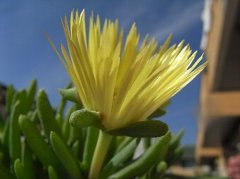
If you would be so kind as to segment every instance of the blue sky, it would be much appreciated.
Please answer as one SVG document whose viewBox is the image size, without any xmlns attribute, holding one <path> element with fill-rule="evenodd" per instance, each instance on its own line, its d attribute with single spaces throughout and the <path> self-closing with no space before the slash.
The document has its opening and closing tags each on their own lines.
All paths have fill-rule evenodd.
<svg viewBox="0 0 240 179">
<path fill-rule="evenodd" d="M 125 34 L 128 31 L 132 23 L 136 22 L 140 34 L 142 38 L 147 34 L 158 39 L 160 44 L 170 34 L 174 34 L 173 43 L 179 42 L 183 39 L 190 44 L 193 50 L 199 50 L 202 28 L 201 15 L 203 8 L 203 0 L 171 0 L 123 0 L 119 1 L 115 0 L 88 1 L 80 0 L 11 0 L 0 2 L 0 82 L 7 84 L 13 83 L 18 88 L 25 88 L 34 77 L 39 81 L 39 88 L 44 88 L 50 96 L 52 103 L 56 105 L 60 95 L 57 92 L 57 88 L 62 88 L 69 82 L 69 78 L 65 70 L 50 46 L 44 34 L 47 32 L 56 45 L 64 41 L 64 36 L 61 25 L 61 19 L 65 14 L 68 15 L 72 9 L 79 9 L 80 11 L 84 8 L 88 17 L 93 10 L 95 14 L 99 14 L 102 20 L 106 18 L 114 20 L 118 17 L 120 25 L 124 27 Z M 200 76 L 190 84 L 173 98 L 172 103 L 168 109 L 168 113 L 163 120 L 167 122 L 174 133 L 180 129 L 184 128 L 186 131 L 183 143 L 188 144 L 195 143 L 197 114 L 199 98 Z"/>
</svg>

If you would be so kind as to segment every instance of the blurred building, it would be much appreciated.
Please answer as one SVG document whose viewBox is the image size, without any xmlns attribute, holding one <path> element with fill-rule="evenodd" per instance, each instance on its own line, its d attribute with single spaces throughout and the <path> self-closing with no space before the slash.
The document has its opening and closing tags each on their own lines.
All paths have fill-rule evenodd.
<svg viewBox="0 0 240 179">
<path fill-rule="evenodd" d="M 240 140 L 240 0 L 205 0 L 205 6 L 202 17 L 203 19 L 203 34 L 201 46 L 205 53 L 208 64 L 207 68 L 202 77 L 200 101 L 200 114 L 198 124 L 196 155 L 197 161 L 201 164 L 207 164 L 213 167 L 217 167 L 221 171 L 225 166 L 227 157 L 240 152 L 239 148 Z"/>
</svg>

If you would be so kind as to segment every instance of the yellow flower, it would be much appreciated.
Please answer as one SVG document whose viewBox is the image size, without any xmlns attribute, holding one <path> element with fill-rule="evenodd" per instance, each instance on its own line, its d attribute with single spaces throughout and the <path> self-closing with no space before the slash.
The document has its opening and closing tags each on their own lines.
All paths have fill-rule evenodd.
<svg viewBox="0 0 240 179">
<path fill-rule="evenodd" d="M 153 112 L 185 86 L 205 68 L 206 62 L 198 67 L 197 66 L 202 59 L 202 56 L 195 61 L 196 52 L 192 53 L 189 45 L 185 46 L 183 41 L 177 45 L 168 47 L 171 37 L 168 38 L 162 46 L 158 49 L 158 45 L 155 39 L 149 40 L 147 36 L 140 46 L 139 41 L 140 37 L 137 31 L 135 24 L 133 24 L 127 36 L 125 44 L 123 44 L 123 30 L 119 32 L 118 21 L 113 22 L 105 19 L 103 27 L 101 27 L 100 19 L 97 15 L 96 21 L 91 15 L 89 22 L 89 27 L 87 32 L 85 21 L 85 13 L 84 9 L 80 14 L 76 11 L 71 13 L 70 24 L 65 16 L 63 22 L 63 26 L 67 42 L 68 50 L 61 44 L 62 55 L 55 50 L 68 72 L 77 90 L 79 96 L 85 108 L 100 112 L 102 117 L 102 123 L 106 129 L 114 129 L 126 126 L 135 122 L 144 120 Z"/>
</svg>

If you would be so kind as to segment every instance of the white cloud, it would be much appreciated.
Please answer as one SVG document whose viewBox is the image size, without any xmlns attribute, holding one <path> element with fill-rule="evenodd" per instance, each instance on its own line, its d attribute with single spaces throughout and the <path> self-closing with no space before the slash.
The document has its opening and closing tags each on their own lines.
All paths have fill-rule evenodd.
<svg viewBox="0 0 240 179">
<path fill-rule="evenodd" d="M 170 12 L 164 19 L 163 23 L 160 23 L 156 26 L 155 27 L 150 34 L 155 37 L 159 40 L 161 40 L 167 36 L 172 33 L 172 34 L 177 35 L 182 33 L 188 30 L 188 28 L 192 26 L 196 21 L 200 19 L 202 6 L 202 2 L 200 1 L 195 1 L 195 3 L 189 5 L 189 6 L 176 10 L 176 12 Z"/>
</svg>

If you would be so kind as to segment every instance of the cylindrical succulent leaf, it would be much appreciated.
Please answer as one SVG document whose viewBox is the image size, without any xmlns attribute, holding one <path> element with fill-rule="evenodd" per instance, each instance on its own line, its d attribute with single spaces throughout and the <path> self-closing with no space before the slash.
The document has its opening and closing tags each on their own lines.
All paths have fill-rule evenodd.
<svg viewBox="0 0 240 179">
<path fill-rule="evenodd" d="M 20 101 L 17 101 L 14 105 L 13 109 L 12 110 L 10 118 L 9 133 L 9 150 L 10 156 L 12 161 L 14 161 L 19 158 L 21 157 L 21 148 L 20 135 L 20 131 L 18 123 L 18 119 L 21 112 Z"/>
<path fill-rule="evenodd" d="M 41 135 L 37 129 L 28 117 L 21 115 L 19 119 L 19 125 L 29 146 L 33 152 L 45 167 L 47 167 L 50 165 L 55 167 L 59 166 L 58 161 L 55 156 L 54 154 Z"/>
<path fill-rule="evenodd" d="M 78 164 L 76 160 L 73 156 L 70 150 L 63 141 L 55 132 L 51 132 L 50 135 L 50 139 L 51 145 L 53 149 L 54 153 L 55 153 L 59 160 L 67 171 L 70 177 L 74 179 L 78 179 L 82 178 L 82 177 Z"/>
<path fill-rule="evenodd" d="M 62 136 L 60 128 L 55 118 L 54 110 L 53 110 L 51 105 L 48 99 L 47 95 L 44 90 L 40 90 L 37 97 L 37 109 L 39 117 L 44 129 L 46 136 L 49 136 L 51 131 L 58 133 L 58 135 Z"/>
<path fill-rule="evenodd" d="M 109 177 L 109 178 L 114 179 L 124 178 L 125 179 L 137 176 L 142 174 L 149 169 L 160 160 L 161 156 L 162 158 L 160 151 L 162 151 L 163 147 L 165 149 L 171 137 L 170 133 L 167 133 L 166 135 L 160 138 L 152 145 L 148 148 L 148 149 L 142 156 L 132 163 L 126 166 L 125 167 Z"/>
</svg>

